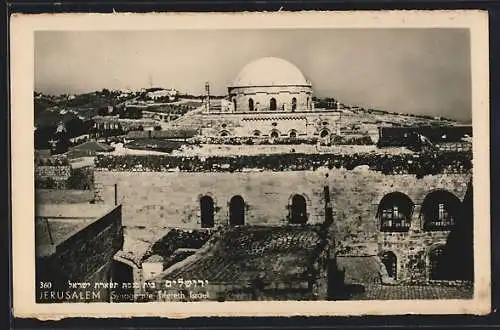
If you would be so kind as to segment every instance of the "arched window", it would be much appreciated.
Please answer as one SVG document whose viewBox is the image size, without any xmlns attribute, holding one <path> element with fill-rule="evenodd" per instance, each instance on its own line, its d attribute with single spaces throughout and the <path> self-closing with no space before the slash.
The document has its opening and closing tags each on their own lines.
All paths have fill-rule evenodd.
<svg viewBox="0 0 500 330">
<path fill-rule="evenodd" d="M 221 137 L 225 137 L 229 136 L 229 132 L 227 131 L 222 131 L 220 134 Z"/>
<path fill-rule="evenodd" d="M 279 132 L 275 130 L 273 130 L 270 134 L 271 138 L 278 138 L 279 136 Z"/>
<path fill-rule="evenodd" d="M 307 221 L 307 205 L 305 197 L 301 195 L 297 194 L 293 196 L 291 201 L 290 210 L 290 216 L 289 220 L 291 224 L 305 224 Z"/>
<path fill-rule="evenodd" d="M 443 256 L 444 248 L 443 246 L 439 246 L 432 249 L 429 253 L 429 280 L 447 280 L 446 270 L 444 266 L 444 260 Z"/>
<path fill-rule="evenodd" d="M 296 138 L 297 136 L 297 132 L 295 130 L 291 130 L 289 134 L 290 138 Z"/>
<path fill-rule="evenodd" d="M 256 131 L 253 131 L 253 136 L 260 136 L 261 134 L 262 133 L 258 130 L 254 130 Z"/>
<path fill-rule="evenodd" d="M 311 109 L 311 104 L 310 99 L 308 96 L 306 103 L 307 109 Z"/>
<path fill-rule="evenodd" d="M 445 230 L 449 230 L 454 226 L 455 218 L 460 210 L 461 202 L 456 196 L 449 192 L 444 190 L 438 190 L 428 194 L 423 201 L 421 211 L 421 218 L 423 222 L 423 226 L 424 230 L 434 231 Z"/>
<path fill-rule="evenodd" d="M 233 99 L 233 103 L 234 111 L 237 111 L 237 103 L 236 99 Z"/>
<path fill-rule="evenodd" d="M 327 129 L 323 129 L 320 134 L 320 137 L 324 138 L 328 136 L 330 133 Z"/>
<path fill-rule="evenodd" d="M 214 203 L 213 199 L 209 196 L 204 195 L 200 199 L 200 207 L 201 227 L 204 228 L 210 228 L 214 227 Z"/>
<path fill-rule="evenodd" d="M 271 98 L 270 100 L 270 104 L 269 108 L 272 112 L 273 111 L 277 109 L 277 105 L 276 100 L 275 98 Z"/>
<path fill-rule="evenodd" d="M 412 212 L 413 214 L 414 204 L 408 196 L 399 192 L 394 192 L 384 196 L 380 202 L 378 207 L 377 216 L 380 222 L 380 230 L 386 232 L 401 232 L 408 231 L 410 227 Z"/>
<path fill-rule="evenodd" d="M 294 96 L 292 99 L 292 112 L 294 112 L 296 110 L 297 106 L 297 100 Z"/>
<path fill-rule="evenodd" d="M 252 98 L 251 97 L 248 101 L 249 112 L 250 111 L 254 111 L 254 102 Z"/>
<path fill-rule="evenodd" d="M 381 256 L 381 260 L 385 267 L 387 271 L 388 276 L 396 281 L 397 277 L 397 258 L 393 252 L 389 251 L 386 252 L 384 252 Z"/>
<path fill-rule="evenodd" d="M 230 226 L 240 226 L 244 225 L 245 219 L 245 204 L 244 200 L 241 196 L 237 195 L 232 197 L 229 204 L 229 222 Z"/>
</svg>

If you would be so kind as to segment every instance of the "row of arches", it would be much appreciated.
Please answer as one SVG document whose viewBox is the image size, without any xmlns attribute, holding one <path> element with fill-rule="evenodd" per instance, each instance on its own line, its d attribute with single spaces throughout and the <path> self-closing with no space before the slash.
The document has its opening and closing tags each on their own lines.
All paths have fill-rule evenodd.
<svg viewBox="0 0 500 330">
<path fill-rule="evenodd" d="M 452 280 L 454 279 L 451 273 L 447 269 L 446 265 L 446 261 L 444 257 L 444 245 L 438 245 L 429 250 L 426 256 L 427 271 L 427 275 L 429 280 Z M 398 261 L 397 257 L 395 253 L 391 251 L 385 251 L 379 255 L 382 262 L 385 267 L 388 277 L 394 280 L 398 280 Z"/>
<path fill-rule="evenodd" d="M 284 135 L 277 129 L 273 129 L 269 131 L 268 135 L 272 138 L 277 138 Z M 328 137 L 331 133 L 329 129 L 325 128 L 319 132 L 320 137 L 323 138 Z M 289 131 L 288 132 L 286 136 L 292 138 L 297 138 L 298 136 L 298 132 L 294 129 L 293 129 Z M 252 136 L 258 137 L 263 135 L 263 132 L 260 130 L 255 130 L 252 132 Z M 223 130 L 219 133 L 221 137 L 226 137 L 231 135 L 229 131 L 225 130 Z"/>
<path fill-rule="evenodd" d="M 295 194 L 291 198 L 289 209 L 289 213 L 288 220 L 290 224 L 306 224 L 308 219 L 307 206 L 307 200 L 303 195 Z M 245 225 L 246 204 L 242 196 L 236 195 L 231 198 L 228 203 L 229 207 L 228 222 L 230 226 L 241 226 Z M 200 219 L 202 228 L 213 228 L 215 225 L 215 206 L 214 199 L 208 195 L 204 195 L 199 198 L 200 206 Z"/>
<path fill-rule="evenodd" d="M 277 102 L 275 98 L 271 98 L 269 102 L 269 110 L 273 111 L 277 110 Z M 248 104 L 249 111 L 253 111 L 257 110 L 258 106 L 256 107 L 253 99 L 249 97 Z M 291 110 L 292 112 L 296 110 L 297 108 L 297 99 L 294 97 L 293 96 L 291 103 Z M 257 105 L 259 105 L 258 102 Z"/>
<path fill-rule="evenodd" d="M 260 103 L 255 101 L 253 98 L 249 98 L 248 101 L 248 110 L 251 111 L 258 111 L 260 108 Z M 277 101 L 275 97 L 271 97 L 269 100 L 268 106 L 268 110 L 273 111 L 279 110 L 278 109 Z M 290 103 L 292 113 L 293 112 L 297 110 L 297 98 L 293 96 Z M 236 111 L 238 107 L 238 103 L 235 97 L 232 101 L 235 111 Z M 311 101 L 309 97 L 306 100 L 306 108 L 309 109 L 311 105 Z M 284 104 L 282 110 L 285 110 L 285 106 Z"/>
<path fill-rule="evenodd" d="M 423 225 L 423 229 L 428 231 L 449 230 L 454 226 L 456 218 L 460 211 L 461 207 L 461 202 L 455 195 L 445 190 L 437 190 L 430 193 L 425 197 L 421 207 L 420 217 Z M 400 192 L 393 192 L 384 196 L 378 205 L 377 214 L 379 221 L 381 231 L 408 231 L 410 227 L 415 205 L 411 199 L 406 195 Z"/>
<path fill-rule="evenodd" d="M 455 225 L 455 220 L 461 209 L 461 202 L 456 196 L 449 192 L 444 190 L 437 190 L 428 194 L 422 203 L 420 217 L 422 219 L 423 229 L 429 231 L 449 230 Z M 378 205 L 377 216 L 380 226 L 380 230 L 384 232 L 404 232 L 409 230 L 415 205 L 411 199 L 406 195 L 400 192 L 393 192 L 384 196 Z M 289 221 L 296 224 L 307 222 L 307 202 L 303 195 L 296 194 L 291 197 L 291 201 L 289 207 Z M 235 195 L 228 202 L 229 208 L 228 220 L 230 225 L 245 225 L 245 213 L 246 205 L 244 199 L 239 195 Z M 205 195 L 200 198 L 201 222 L 203 228 L 209 228 L 214 226 L 214 201 L 212 197 Z"/>
</svg>

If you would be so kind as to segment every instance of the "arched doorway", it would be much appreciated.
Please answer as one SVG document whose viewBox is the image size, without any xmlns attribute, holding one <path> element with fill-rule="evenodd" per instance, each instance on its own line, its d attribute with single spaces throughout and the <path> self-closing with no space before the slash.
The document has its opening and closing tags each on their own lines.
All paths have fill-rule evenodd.
<svg viewBox="0 0 500 330">
<path fill-rule="evenodd" d="M 305 197 L 301 195 L 297 194 L 293 196 L 291 201 L 290 210 L 290 219 L 289 219 L 291 224 L 305 224 L 307 221 L 307 203 Z"/>
<path fill-rule="evenodd" d="M 444 252 L 444 246 L 438 246 L 434 248 L 429 252 L 429 280 L 447 280 L 444 258 L 443 254 Z"/>
<path fill-rule="evenodd" d="M 275 130 L 273 130 L 270 134 L 271 138 L 278 138 L 279 136 L 279 132 Z"/>
<path fill-rule="evenodd" d="M 248 101 L 249 112 L 250 111 L 254 111 L 254 102 L 252 98 L 251 97 Z"/>
<path fill-rule="evenodd" d="M 229 204 L 229 222 L 230 226 L 240 226 L 244 225 L 245 219 L 245 204 L 244 200 L 241 196 L 237 195 L 232 197 Z"/>
<path fill-rule="evenodd" d="M 270 105 L 269 109 L 272 111 L 275 111 L 277 108 L 277 103 L 275 98 L 271 98 L 270 101 Z"/>
<path fill-rule="evenodd" d="M 112 265 L 112 272 L 111 276 L 113 282 L 118 284 L 115 290 L 116 297 L 120 297 L 119 300 L 115 300 L 118 302 L 134 302 L 134 289 L 132 285 L 134 281 L 133 274 L 133 268 L 125 263 L 119 261 L 113 260 Z"/>
<path fill-rule="evenodd" d="M 201 227 L 204 228 L 213 228 L 214 226 L 214 203 L 213 199 L 209 196 L 205 195 L 200 198 L 200 213 Z"/>
<path fill-rule="evenodd" d="M 291 130 L 293 131 L 290 131 L 289 136 L 291 138 L 296 138 L 297 136 L 297 132 L 295 130 Z"/>
<path fill-rule="evenodd" d="M 388 276 L 396 281 L 397 277 L 397 259 L 396 255 L 392 252 L 390 251 L 386 251 L 388 252 L 384 252 L 381 256 L 381 260 L 385 267 L 387 271 Z"/>
<path fill-rule="evenodd" d="M 296 110 L 297 106 L 297 100 L 294 96 L 292 99 L 292 112 L 294 112 Z"/>
</svg>

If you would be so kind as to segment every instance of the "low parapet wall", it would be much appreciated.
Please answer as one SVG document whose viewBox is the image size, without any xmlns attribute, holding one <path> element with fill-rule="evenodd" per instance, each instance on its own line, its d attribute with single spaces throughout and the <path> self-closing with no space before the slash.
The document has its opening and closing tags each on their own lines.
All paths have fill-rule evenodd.
<svg viewBox="0 0 500 330">
<path fill-rule="evenodd" d="M 311 154 L 290 152 L 285 154 L 255 155 L 207 156 L 139 155 L 125 155 L 99 156 L 96 160 L 96 170 L 101 171 L 148 171 L 157 172 L 170 171 L 193 172 L 235 172 L 248 170 L 281 171 L 295 171 L 314 170 L 324 167 L 330 169 L 337 169 L 344 168 L 350 170 L 360 166 L 365 166 L 373 171 L 377 171 L 387 174 L 413 174 L 419 176 L 447 173 L 470 173 L 472 166 L 472 154 L 468 152 L 448 152 L 417 154 L 410 153 L 400 154 L 368 153 L 335 154 L 331 153 Z"/>
</svg>

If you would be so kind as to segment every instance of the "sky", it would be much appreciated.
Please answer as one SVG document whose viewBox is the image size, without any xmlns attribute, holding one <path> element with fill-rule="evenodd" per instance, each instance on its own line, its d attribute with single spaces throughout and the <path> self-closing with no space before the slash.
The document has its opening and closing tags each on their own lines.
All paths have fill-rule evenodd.
<svg viewBox="0 0 500 330">
<path fill-rule="evenodd" d="M 319 97 L 334 97 L 343 103 L 388 111 L 443 116 L 470 122 L 471 108 L 470 37 L 467 29 L 310 29 L 237 30 L 93 31 L 36 31 L 35 36 L 35 91 L 52 94 L 70 94 L 96 91 L 104 88 L 122 90 L 155 87 L 173 88 L 191 94 L 204 94 L 204 83 L 209 81 L 212 95 L 225 95 L 228 87 L 246 63 L 261 57 L 280 57 L 296 65 L 313 85 L 314 94 Z"/>
</svg>

